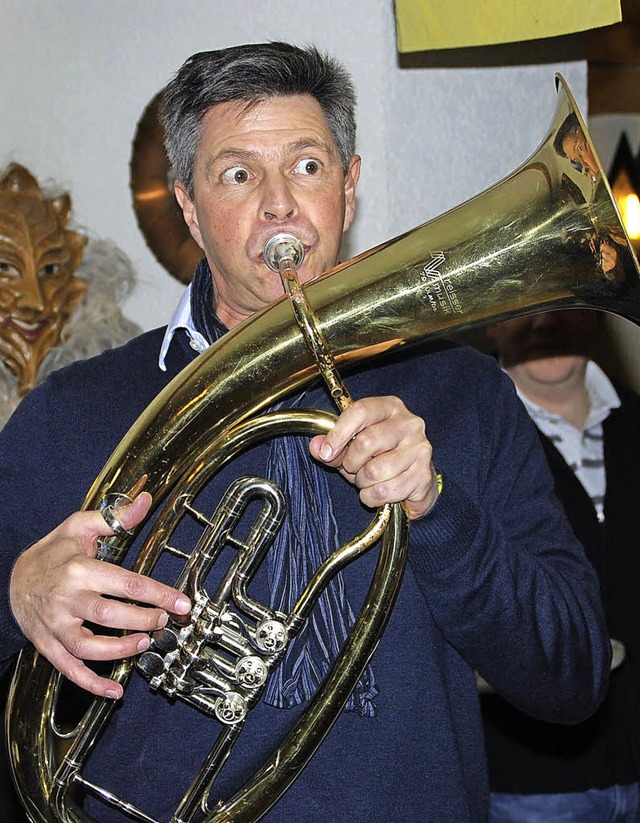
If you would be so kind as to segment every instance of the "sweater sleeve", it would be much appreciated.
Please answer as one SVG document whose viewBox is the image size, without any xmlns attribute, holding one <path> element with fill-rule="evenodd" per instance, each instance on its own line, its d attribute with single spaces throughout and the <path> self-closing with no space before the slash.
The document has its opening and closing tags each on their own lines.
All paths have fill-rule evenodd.
<svg viewBox="0 0 640 823">
<path fill-rule="evenodd" d="M 60 510 L 56 494 L 56 483 L 60 483 L 61 474 L 68 469 L 63 453 L 59 452 L 60 443 L 50 436 L 50 420 L 56 409 L 45 387 L 33 391 L 23 399 L 0 433 L 0 498 L 3 502 L 3 526 L 0 532 L 0 589 L 3 595 L 0 601 L 0 660 L 8 661 L 26 642 L 11 610 L 9 595 L 10 579 L 18 555 L 64 519 L 65 513 Z"/>
<path fill-rule="evenodd" d="M 500 693 L 519 708 L 548 721 L 579 722 L 595 711 L 606 690 L 610 660 L 610 646 L 604 623 L 597 578 L 552 491 L 553 483 L 533 426 L 514 393 L 510 381 L 499 379 L 491 402 L 485 403 L 479 428 L 487 433 L 481 438 L 486 452 L 479 461 L 478 494 L 473 499 L 464 483 L 444 472 L 444 488 L 430 515 L 411 524 L 410 560 L 416 579 L 443 634 L 460 655 Z"/>
<path fill-rule="evenodd" d="M 117 350 L 113 350 L 91 360 L 77 363 L 53 373 L 39 386 L 26 395 L 0 432 L 0 499 L 4 508 L 0 534 L 0 660 L 9 660 L 26 642 L 13 616 L 9 600 L 10 578 L 18 555 L 57 526 L 67 517 L 82 506 L 86 494 L 106 459 L 136 417 L 169 378 L 158 369 L 148 369 L 149 357 L 156 356 L 161 330 L 146 335 Z"/>
</svg>

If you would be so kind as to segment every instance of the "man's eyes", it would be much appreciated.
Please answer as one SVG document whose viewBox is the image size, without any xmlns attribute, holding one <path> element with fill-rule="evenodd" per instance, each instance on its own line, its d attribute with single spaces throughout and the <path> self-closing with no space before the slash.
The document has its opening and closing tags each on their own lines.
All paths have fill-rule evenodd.
<svg viewBox="0 0 640 823">
<path fill-rule="evenodd" d="M 241 184 L 246 183 L 249 179 L 249 173 L 244 167 L 238 166 L 240 167 L 233 167 L 225 171 L 222 176 L 223 181 L 233 184 Z"/>
<path fill-rule="evenodd" d="M 224 171 L 221 176 L 222 182 L 233 185 L 241 185 L 246 183 L 251 179 L 252 175 L 250 171 L 243 166 L 234 166 Z M 321 169 L 321 162 L 313 158 L 306 157 L 297 161 L 292 169 L 293 173 L 297 175 L 312 176 L 318 174 Z"/>
<path fill-rule="evenodd" d="M 316 175 L 320 169 L 320 164 L 317 160 L 310 158 L 302 158 L 294 167 L 294 173 L 308 175 Z"/>
</svg>

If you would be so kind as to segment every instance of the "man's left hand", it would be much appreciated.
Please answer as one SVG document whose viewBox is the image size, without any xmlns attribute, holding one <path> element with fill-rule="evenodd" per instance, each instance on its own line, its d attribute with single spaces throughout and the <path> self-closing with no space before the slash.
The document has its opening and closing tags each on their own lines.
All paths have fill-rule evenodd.
<svg viewBox="0 0 640 823">
<path fill-rule="evenodd" d="M 360 490 L 360 498 L 363 504 L 370 507 L 378 507 L 386 503 L 404 502 L 410 520 L 420 518 L 430 510 L 438 495 L 436 479 L 432 464 L 432 446 L 426 437 L 424 420 L 409 412 L 399 397 L 389 396 L 357 400 L 340 415 L 333 429 L 325 435 L 319 435 L 310 440 L 311 455 L 327 465 L 338 469 L 343 476 Z"/>
</svg>

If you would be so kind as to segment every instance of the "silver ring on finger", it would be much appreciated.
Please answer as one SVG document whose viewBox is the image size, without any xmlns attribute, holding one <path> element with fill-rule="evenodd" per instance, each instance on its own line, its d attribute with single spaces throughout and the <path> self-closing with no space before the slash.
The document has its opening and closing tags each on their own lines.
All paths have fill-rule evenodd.
<svg viewBox="0 0 640 823">
<path fill-rule="evenodd" d="M 118 504 L 119 506 L 124 502 L 128 503 L 132 502 L 128 496 L 119 494 L 120 495 L 108 495 L 100 506 L 99 509 L 105 523 L 118 537 L 124 538 L 133 536 L 134 532 L 123 526 L 116 513 Z"/>
</svg>

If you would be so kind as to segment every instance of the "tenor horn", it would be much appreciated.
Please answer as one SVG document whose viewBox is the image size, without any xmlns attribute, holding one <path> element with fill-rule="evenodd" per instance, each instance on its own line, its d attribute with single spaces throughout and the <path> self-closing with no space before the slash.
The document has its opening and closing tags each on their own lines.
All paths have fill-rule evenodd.
<svg viewBox="0 0 640 823">
<path fill-rule="evenodd" d="M 640 324 L 639 269 L 601 165 L 588 176 L 563 155 L 564 134 L 578 127 L 596 157 L 585 123 L 562 76 L 556 75 L 557 107 L 549 129 L 535 153 L 513 173 L 483 193 L 443 215 L 348 261 L 284 298 L 236 327 L 178 375 L 144 412 L 114 452 L 86 495 L 84 509 L 110 509 L 129 489 L 143 487 L 153 495 L 155 522 L 141 548 L 137 534 L 118 534 L 105 541 L 100 553 L 107 562 L 121 562 L 132 545 L 136 546 L 135 570 L 150 575 L 191 498 L 216 471 L 253 443 L 276 434 L 328 432 L 335 418 L 320 412 L 267 412 L 279 400 L 323 376 L 334 395 L 345 400 L 337 370 L 426 338 L 537 311 L 581 307 L 608 311 Z M 126 686 L 132 676 L 144 675 L 153 688 L 219 719 L 221 731 L 171 820 L 187 822 L 202 809 L 207 823 L 257 821 L 274 805 L 313 755 L 337 717 L 377 644 L 400 584 L 406 556 L 407 523 L 401 506 L 388 506 L 377 512 L 370 528 L 337 551 L 318 569 L 289 615 L 276 614 L 247 596 L 246 583 L 267 551 L 285 509 L 279 490 L 258 478 L 241 478 L 229 491 L 213 518 L 202 517 L 206 535 L 186 557 L 178 582 L 195 603 L 191 623 L 154 638 L 154 656 L 116 662 L 112 676 Z M 291 733 L 275 745 L 274 753 L 237 794 L 211 805 L 210 789 L 243 726 L 251 727 L 251 708 L 260 697 L 264 681 L 280 660 L 288 638 L 300 629 L 328 579 L 345 564 L 379 543 L 379 558 L 368 599 L 332 669 Z M 35 823 L 88 823 L 92 820 L 76 800 L 76 792 L 91 792 L 136 820 L 153 820 L 128 802 L 89 782 L 83 774 L 84 763 L 114 710 L 114 702 L 96 698 L 80 721 L 70 730 L 61 730 L 56 708 L 61 679 L 43 657 L 28 648 L 22 651 L 10 692 L 6 719 L 11 769 L 28 816 Z M 209 595 L 202 583 L 212 560 L 249 498 L 264 500 L 258 521 L 216 593 Z M 295 254 L 285 244 L 274 260 L 282 273 L 296 267 Z M 222 651 L 208 638 L 222 637 Z"/>
</svg>

